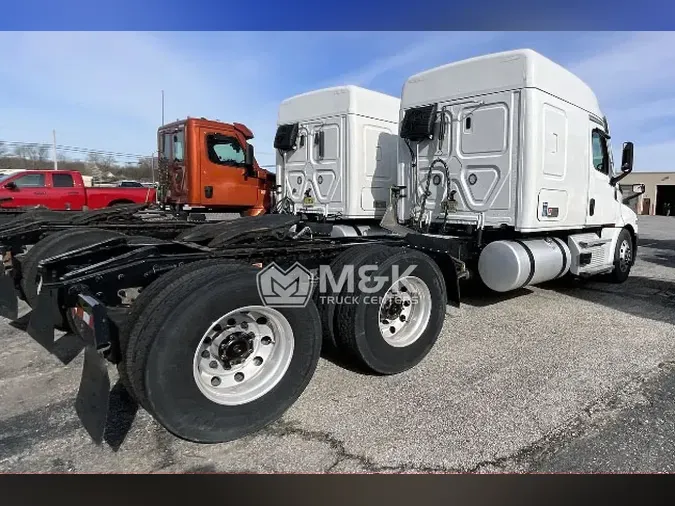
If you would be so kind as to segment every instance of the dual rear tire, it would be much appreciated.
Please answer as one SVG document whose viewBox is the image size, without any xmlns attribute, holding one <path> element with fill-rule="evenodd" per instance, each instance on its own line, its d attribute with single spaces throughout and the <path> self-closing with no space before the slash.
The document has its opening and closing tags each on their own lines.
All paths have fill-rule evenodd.
<svg viewBox="0 0 675 506">
<path fill-rule="evenodd" d="M 231 441 L 257 431 L 279 418 L 296 400 L 307 386 L 317 366 L 320 354 L 320 318 L 316 307 L 311 300 L 305 308 L 274 308 L 263 305 L 256 284 L 256 269 L 239 264 L 198 262 L 178 273 L 169 273 L 171 281 L 158 279 L 167 284 L 131 325 L 123 352 L 125 358 L 119 369 L 127 378 L 127 387 L 140 404 L 174 435 L 194 442 L 209 443 Z"/>
<path fill-rule="evenodd" d="M 187 265 L 166 274 L 147 287 L 135 302 L 127 326 L 122 330 L 120 375 L 132 396 L 170 432 L 183 439 L 204 443 L 231 441 L 260 430 L 281 417 L 304 391 L 317 367 L 323 337 L 332 341 L 338 349 L 371 371 L 380 374 L 396 374 L 413 367 L 426 356 L 438 338 L 443 322 L 447 297 L 441 272 L 429 256 L 413 251 L 374 245 L 368 250 L 358 247 L 339 256 L 331 266 L 332 272 L 352 264 L 356 271 L 371 265 L 371 284 L 357 282 L 350 299 L 328 301 L 319 294 L 302 307 L 265 306 L 258 291 L 257 269 L 243 264 L 212 260 Z M 395 264 L 405 276 L 393 283 L 390 277 Z"/>
</svg>

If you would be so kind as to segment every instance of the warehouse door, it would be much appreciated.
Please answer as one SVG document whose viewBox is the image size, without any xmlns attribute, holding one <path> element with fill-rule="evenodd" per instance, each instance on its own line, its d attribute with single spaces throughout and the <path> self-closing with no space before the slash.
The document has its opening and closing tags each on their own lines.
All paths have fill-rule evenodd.
<svg viewBox="0 0 675 506">
<path fill-rule="evenodd" d="M 657 185 L 656 194 L 656 199 L 655 214 L 660 215 L 666 215 L 675 216 L 675 185 Z"/>
</svg>

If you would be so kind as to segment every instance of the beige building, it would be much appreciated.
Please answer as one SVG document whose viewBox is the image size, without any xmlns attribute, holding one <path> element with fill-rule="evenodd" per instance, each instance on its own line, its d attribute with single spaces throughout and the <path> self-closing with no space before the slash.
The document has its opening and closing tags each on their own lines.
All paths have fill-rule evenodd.
<svg viewBox="0 0 675 506">
<path fill-rule="evenodd" d="M 627 202 L 638 214 L 663 215 L 669 214 L 675 217 L 675 172 L 652 172 L 634 171 L 623 179 L 620 183 L 621 189 L 624 190 L 624 195 L 630 193 L 630 189 L 633 184 L 645 184 L 645 192 L 640 196 Z"/>
</svg>

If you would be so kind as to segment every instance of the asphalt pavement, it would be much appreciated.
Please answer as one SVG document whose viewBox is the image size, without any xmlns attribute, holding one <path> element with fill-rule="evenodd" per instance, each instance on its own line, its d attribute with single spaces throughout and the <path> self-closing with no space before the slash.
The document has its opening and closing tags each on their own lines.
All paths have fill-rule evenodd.
<svg viewBox="0 0 675 506">
<path fill-rule="evenodd" d="M 492 472 L 525 471 L 550 472 L 673 472 L 675 466 L 675 217 L 641 217 L 639 257 L 628 281 L 620 286 L 599 281 L 551 283 L 499 297 L 468 292 L 461 309 L 449 309 L 442 335 L 429 356 L 413 370 L 393 377 L 368 376 L 323 358 L 306 392 L 280 421 L 254 435 L 228 444 L 200 445 L 178 440 L 129 402 L 119 387 L 112 392 L 116 410 L 104 445 L 93 444 L 79 422 L 73 406 L 83 360 L 78 340 L 69 334 L 59 339 L 55 354 L 48 354 L 24 332 L 25 321 L 0 323 L 0 472 L 193 472 L 226 471 L 249 472 Z"/>
</svg>

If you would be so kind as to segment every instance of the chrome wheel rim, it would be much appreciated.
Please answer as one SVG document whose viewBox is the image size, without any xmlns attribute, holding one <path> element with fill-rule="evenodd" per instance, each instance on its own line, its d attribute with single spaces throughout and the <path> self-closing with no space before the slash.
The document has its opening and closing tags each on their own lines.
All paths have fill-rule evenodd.
<svg viewBox="0 0 675 506">
<path fill-rule="evenodd" d="M 619 251 L 619 266 L 622 272 L 626 272 L 631 264 L 632 258 L 632 249 L 629 240 L 623 240 L 620 246 Z"/>
<path fill-rule="evenodd" d="M 201 393 L 217 404 L 233 406 L 249 403 L 265 395 L 281 381 L 290 365 L 294 349 L 294 338 L 291 326 L 285 316 L 275 309 L 264 306 L 247 306 L 227 313 L 211 324 L 200 340 L 193 358 L 193 377 Z"/>
<path fill-rule="evenodd" d="M 387 344 L 393 347 L 404 347 L 409 346 L 418 340 L 426 328 L 431 316 L 431 293 L 426 283 L 416 276 L 407 276 L 400 279 L 390 287 L 383 297 L 380 306 L 378 315 L 380 334 Z"/>
</svg>

